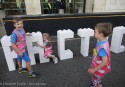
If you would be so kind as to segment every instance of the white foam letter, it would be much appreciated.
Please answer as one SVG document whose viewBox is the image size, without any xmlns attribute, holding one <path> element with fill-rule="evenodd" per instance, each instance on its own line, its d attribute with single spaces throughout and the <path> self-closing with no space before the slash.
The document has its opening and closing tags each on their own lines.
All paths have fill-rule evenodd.
<svg viewBox="0 0 125 87">
<path fill-rule="evenodd" d="M 119 53 L 124 51 L 125 50 L 125 46 L 121 45 L 122 40 L 123 36 L 124 33 L 125 35 L 125 27 L 121 26 L 122 27 L 115 27 L 113 30 L 113 32 L 111 44 L 111 51 L 115 53 Z"/>
<path fill-rule="evenodd" d="M 33 36 L 27 36 L 26 43 L 27 41 L 27 47 L 29 55 L 29 56 L 31 59 L 31 65 L 32 65 L 36 64 L 34 54 L 40 53 L 39 54 L 40 63 L 50 62 L 49 61 L 49 59 L 45 58 L 44 57 L 44 49 L 40 47 L 35 46 L 33 45 L 37 42 L 42 45 L 43 43 L 42 35 L 41 32 L 36 32 L 38 33 L 33 32 L 32 35 Z"/>
<path fill-rule="evenodd" d="M 88 56 L 89 44 L 90 35 L 91 36 L 95 35 L 94 34 L 94 30 L 93 30 L 89 28 L 86 29 L 86 28 L 82 29 L 78 29 L 77 33 L 81 38 L 81 54 L 84 56 Z"/>
<path fill-rule="evenodd" d="M 69 30 L 61 30 L 57 31 L 57 38 L 58 50 L 58 54 L 60 58 L 60 60 L 69 59 L 69 58 L 73 58 L 73 52 L 69 49 L 65 50 L 65 39 L 68 38 L 73 38 L 74 36 L 74 32 L 68 29 Z"/>
<path fill-rule="evenodd" d="M 14 52 L 15 51 L 10 48 L 11 47 L 10 36 L 3 36 L 1 40 L 2 47 L 4 52 L 7 63 L 9 70 L 10 71 L 15 70 L 16 69 L 15 64 L 16 63 L 12 60 L 15 58 L 17 58 L 17 54 Z"/>
</svg>

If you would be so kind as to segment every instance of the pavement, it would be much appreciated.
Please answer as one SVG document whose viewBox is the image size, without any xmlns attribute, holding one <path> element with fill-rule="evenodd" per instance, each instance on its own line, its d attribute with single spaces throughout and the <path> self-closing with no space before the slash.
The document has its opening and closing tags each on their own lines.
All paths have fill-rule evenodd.
<svg viewBox="0 0 125 87">
<path fill-rule="evenodd" d="M 80 53 L 80 39 L 77 35 L 75 38 L 71 39 L 66 39 L 65 43 L 66 45 L 65 49 L 71 49 L 73 52 L 73 58 L 65 60 L 59 60 L 59 63 L 55 64 L 54 64 L 52 60 L 50 62 L 46 63 L 39 63 L 38 54 L 36 57 L 36 65 L 32 65 L 33 70 L 41 75 L 40 76 L 40 77 L 35 79 L 31 78 L 28 78 L 28 73 L 20 73 L 22 74 L 17 73 L 17 70 L 11 71 L 8 70 L 8 66 L 7 65 L 2 47 L 0 47 L 0 87 L 22 87 L 89 87 L 89 82 L 90 84 L 91 77 L 87 72 L 88 69 L 91 63 L 92 49 L 94 48 L 97 41 L 93 38 L 94 37 L 90 38 L 90 42 L 89 55 L 88 57 L 83 57 Z M 101 87 L 125 87 L 125 51 L 117 54 L 111 52 L 112 67 L 112 71 L 105 76 L 102 81 L 103 86 Z M 53 45 L 54 54 L 57 56 L 57 46 L 56 37 L 53 38 L 55 39 L 51 38 L 51 41 Z M 125 38 L 124 36 L 122 43 L 122 45 L 125 45 Z M 109 39 L 109 42 L 111 42 L 111 36 Z"/>
</svg>

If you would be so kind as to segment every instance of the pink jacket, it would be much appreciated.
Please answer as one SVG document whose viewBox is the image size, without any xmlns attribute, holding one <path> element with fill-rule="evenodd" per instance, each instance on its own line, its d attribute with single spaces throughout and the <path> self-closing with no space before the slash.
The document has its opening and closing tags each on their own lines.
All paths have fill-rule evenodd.
<svg viewBox="0 0 125 87">
<path fill-rule="evenodd" d="M 24 53 L 25 51 L 26 45 L 26 41 L 25 36 L 24 36 L 17 30 L 15 30 L 11 33 L 15 33 L 17 35 L 17 39 L 16 46 L 19 48 L 17 49 L 21 49 L 19 50 Z M 24 34 L 25 34 L 25 30 L 23 29 Z M 16 53 L 17 53 L 17 52 L 16 51 Z"/>
<path fill-rule="evenodd" d="M 108 61 L 107 65 L 103 67 L 94 73 L 99 76 L 103 76 L 109 72 L 111 71 L 111 65 L 110 54 L 110 50 L 108 40 L 107 42 L 101 45 L 102 46 L 97 46 L 96 48 L 97 52 L 97 56 L 93 55 L 92 62 L 92 67 L 96 67 L 101 64 L 102 60 L 98 55 L 99 50 L 102 48 L 104 48 L 108 55 Z"/>
<path fill-rule="evenodd" d="M 47 57 L 48 55 L 53 53 L 52 46 L 52 44 L 47 41 L 49 40 L 44 40 L 46 41 L 43 41 L 45 46 L 44 51 L 44 56 Z M 48 46 L 47 44 L 48 42 Z"/>
</svg>

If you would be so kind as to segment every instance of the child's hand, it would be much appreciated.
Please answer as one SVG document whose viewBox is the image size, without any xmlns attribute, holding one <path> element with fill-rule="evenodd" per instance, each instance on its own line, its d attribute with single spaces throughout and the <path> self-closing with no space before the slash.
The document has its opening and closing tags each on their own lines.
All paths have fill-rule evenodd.
<svg viewBox="0 0 125 87">
<path fill-rule="evenodd" d="M 94 74 L 96 70 L 93 68 L 89 68 L 88 71 L 89 74 Z"/>
<path fill-rule="evenodd" d="M 32 33 L 26 33 L 26 36 L 32 36 Z"/>
<path fill-rule="evenodd" d="M 18 53 L 21 58 L 23 55 L 23 54 L 24 53 L 20 52 Z"/>
</svg>

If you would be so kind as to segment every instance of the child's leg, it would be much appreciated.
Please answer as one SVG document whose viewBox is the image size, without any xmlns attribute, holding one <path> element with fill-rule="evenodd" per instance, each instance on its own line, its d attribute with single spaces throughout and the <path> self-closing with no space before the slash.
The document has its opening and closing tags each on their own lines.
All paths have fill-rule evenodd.
<svg viewBox="0 0 125 87">
<path fill-rule="evenodd" d="M 56 58 L 55 55 L 53 55 L 50 54 L 46 56 L 54 59 Z"/>
<path fill-rule="evenodd" d="M 49 54 L 47 57 L 53 58 L 54 63 L 58 63 L 58 59 L 59 58 L 55 57 L 55 55 Z"/>
<path fill-rule="evenodd" d="M 103 86 L 99 84 L 95 87 L 101 87 Z"/>
<path fill-rule="evenodd" d="M 30 60 L 29 56 L 25 53 L 23 53 L 23 55 L 22 59 L 26 62 L 26 66 L 29 72 L 30 71 L 32 70 L 30 62 Z"/>
<path fill-rule="evenodd" d="M 102 77 L 94 74 L 92 77 L 92 82 L 94 86 L 95 87 L 100 87 L 102 85 L 100 85 L 102 78 Z"/>
<path fill-rule="evenodd" d="M 27 69 L 23 68 L 22 67 L 22 56 L 21 58 L 18 54 L 17 59 L 18 57 L 18 73 L 28 72 L 27 71 Z"/>
<path fill-rule="evenodd" d="M 31 65 L 29 56 L 25 53 L 23 53 L 23 60 L 25 60 L 27 69 L 28 69 L 29 73 L 29 77 L 34 78 L 40 77 L 39 76 L 39 75 L 33 72 Z"/>
<path fill-rule="evenodd" d="M 28 71 L 32 71 L 31 64 L 30 62 L 26 62 L 26 66 L 28 70 Z"/>
<path fill-rule="evenodd" d="M 22 58 L 18 55 L 17 54 L 18 66 L 20 68 L 22 68 Z"/>
<path fill-rule="evenodd" d="M 21 68 L 22 68 L 22 61 L 18 61 L 18 67 Z"/>
</svg>

